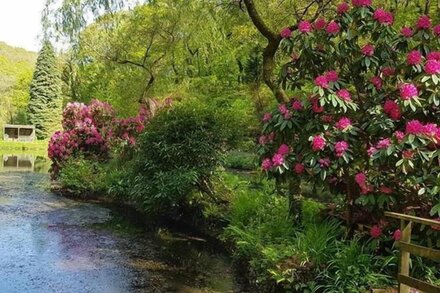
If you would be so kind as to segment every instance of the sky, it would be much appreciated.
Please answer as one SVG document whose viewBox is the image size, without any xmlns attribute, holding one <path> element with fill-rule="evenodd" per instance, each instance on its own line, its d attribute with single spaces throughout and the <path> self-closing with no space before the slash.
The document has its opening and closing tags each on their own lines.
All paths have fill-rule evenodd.
<svg viewBox="0 0 440 293">
<path fill-rule="evenodd" d="M 41 26 L 40 22 L 41 18 L 41 10 L 42 12 L 46 0 L 0 0 L 0 40 L 12 46 L 24 48 L 28 50 L 37 52 L 39 49 L 39 44 L 38 37 L 41 33 Z"/>
</svg>

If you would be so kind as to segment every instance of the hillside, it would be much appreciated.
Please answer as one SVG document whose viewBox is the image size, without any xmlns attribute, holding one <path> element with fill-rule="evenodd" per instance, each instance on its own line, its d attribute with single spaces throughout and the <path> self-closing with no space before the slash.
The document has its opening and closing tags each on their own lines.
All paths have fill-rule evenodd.
<svg viewBox="0 0 440 293">
<path fill-rule="evenodd" d="M 35 62 L 37 57 L 37 53 L 31 52 L 24 49 L 10 46 L 4 42 L 0 42 L 0 125 L 7 123 L 26 123 L 25 111 L 29 98 L 29 86 L 32 76 Z"/>
</svg>

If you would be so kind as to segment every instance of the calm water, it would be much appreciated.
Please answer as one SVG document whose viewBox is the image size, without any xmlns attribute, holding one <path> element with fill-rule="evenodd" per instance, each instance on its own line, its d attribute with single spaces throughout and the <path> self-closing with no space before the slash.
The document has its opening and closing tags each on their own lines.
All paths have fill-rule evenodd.
<svg viewBox="0 0 440 293">
<path fill-rule="evenodd" d="M 234 292 L 234 283 L 228 259 L 223 255 L 216 252 L 207 241 L 190 235 L 159 229 L 148 231 L 143 226 L 127 220 L 126 216 L 96 203 L 76 201 L 55 195 L 49 191 L 48 160 L 42 157 L 21 154 L 19 155 L 3 155 L 0 177 L 0 292 L 146 292 Z"/>
</svg>

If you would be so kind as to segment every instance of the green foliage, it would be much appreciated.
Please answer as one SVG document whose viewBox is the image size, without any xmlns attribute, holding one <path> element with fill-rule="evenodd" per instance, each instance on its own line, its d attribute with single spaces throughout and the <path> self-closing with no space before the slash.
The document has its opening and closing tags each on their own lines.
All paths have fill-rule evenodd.
<svg viewBox="0 0 440 293">
<path fill-rule="evenodd" d="M 90 193 L 97 194 L 105 192 L 107 187 L 106 185 L 107 181 L 105 179 L 106 171 L 101 163 L 85 159 L 81 157 L 70 158 L 60 173 L 59 178 L 59 182 L 61 183 L 62 187 L 78 195 L 84 195 Z"/>
<path fill-rule="evenodd" d="M 225 167 L 232 169 L 243 170 L 254 170 L 256 167 L 257 159 L 255 155 L 251 153 L 239 151 L 234 150 L 228 153 L 225 159 Z"/>
<path fill-rule="evenodd" d="M 162 111 L 152 119 L 145 132 L 139 139 L 139 149 L 135 157 L 133 168 L 131 196 L 140 203 L 145 210 L 157 212 L 181 205 L 186 202 L 186 198 L 193 189 L 212 194 L 210 178 L 221 160 L 223 150 L 228 139 L 224 124 L 225 114 L 199 102 L 189 100 L 178 104 L 168 111 Z"/>
<path fill-rule="evenodd" d="M 62 105 L 62 100 L 60 84 L 60 78 L 57 66 L 57 61 L 53 47 L 49 41 L 45 41 L 37 59 L 36 67 L 30 87 L 30 98 L 28 108 L 28 118 L 30 123 L 36 125 L 36 134 L 39 139 L 45 139 L 55 131 L 60 126 Z"/>
</svg>

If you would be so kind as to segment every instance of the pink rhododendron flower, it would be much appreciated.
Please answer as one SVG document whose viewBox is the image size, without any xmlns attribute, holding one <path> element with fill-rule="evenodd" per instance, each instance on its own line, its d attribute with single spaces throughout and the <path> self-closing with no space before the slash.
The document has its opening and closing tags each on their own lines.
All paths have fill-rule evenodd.
<svg viewBox="0 0 440 293">
<path fill-rule="evenodd" d="M 440 52 L 436 51 L 435 51 L 428 53 L 427 58 L 427 60 L 435 60 L 440 61 Z"/>
<path fill-rule="evenodd" d="M 329 82 L 326 77 L 327 76 L 322 75 L 317 77 L 316 77 L 314 81 L 315 85 L 320 87 L 324 89 L 328 89 L 329 87 Z"/>
<path fill-rule="evenodd" d="M 337 96 L 342 100 L 347 101 L 345 102 L 350 102 L 351 100 L 351 95 L 349 91 L 345 89 L 342 89 L 337 92 Z"/>
<path fill-rule="evenodd" d="M 427 123 L 429 124 L 424 125 L 423 132 L 423 134 L 429 137 L 434 137 L 436 136 L 438 132 L 438 128 L 436 124 L 432 123 Z"/>
<path fill-rule="evenodd" d="M 386 100 L 384 105 L 383 107 L 384 111 L 391 119 L 395 120 L 399 120 L 401 116 L 401 113 L 399 105 L 394 101 L 392 100 Z"/>
<path fill-rule="evenodd" d="M 414 51 L 409 52 L 407 56 L 407 64 L 410 65 L 417 65 L 421 63 L 422 59 L 422 54 L 417 50 L 412 50 Z"/>
<path fill-rule="evenodd" d="M 404 100 L 409 100 L 413 98 L 418 97 L 419 94 L 417 88 L 414 84 L 408 83 L 404 83 L 399 86 L 400 93 L 400 97 Z"/>
<path fill-rule="evenodd" d="M 327 81 L 330 82 L 337 82 L 339 79 L 338 73 L 334 70 L 333 70 L 326 72 L 324 75 Z"/>
<path fill-rule="evenodd" d="M 396 131 L 395 130 L 394 135 L 396 138 L 399 144 L 400 143 L 403 141 L 403 140 L 405 136 L 406 135 L 402 132 L 400 131 Z"/>
<path fill-rule="evenodd" d="M 370 157 L 377 153 L 378 150 L 373 146 L 369 147 L 371 148 L 368 148 L 367 153 L 369 157 L 370 155 Z"/>
<path fill-rule="evenodd" d="M 373 226 L 370 230 L 370 235 L 371 237 L 376 239 L 380 237 L 382 234 L 382 229 L 377 225 Z"/>
<path fill-rule="evenodd" d="M 400 241 L 401 237 L 401 231 L 402 230 L 398 229 L 394 231 L 392 238 L 395 241 Z"/>
<path fill-rule="evenodd" d="M 385 67 L 381 69 L 381 71 L 384 77 L 388 77 L 394 75 L 395 73 L 395 68 L 391 67 Z"/>
<path fill-rule="evenodd" d="M 439 24 L 435 26 L 434 25 L 433 31 L 434 35 L 438 37 L 440 37 L 440 24 Z"/>
<path fill-rule="evenodd" d="M 263 160 L 262 165 L 263 166 L 261 166 L 263 170 L 267 171 L 271 169 L 273 165 L 271 159 L 270 159 L 267 158 Z"/>
<path fill-rule="evenodd" d="M 330 166 L 331 162 L 329 158 L 321 158 L 323 159 L 319 159 L 318 162 L 321 168 L 328 168 Z"/>
<path fill-rule="evenodd" d="M 277 153 L 283 156 L 284 156 L 290 153 L 290 147 L 288 145 L 284 144 L 282 144 L 278 149 Z"/>
<path fill-rule="evenodd" d="M 372 4 L 372 0 L 352 0 L 352 4 L 357 7 L 364 7 L 371 6 Z"/>
<path fill-rule="evenodd" d="M 303 109 L 303 105 L 302 105 L 301 101 L 295 100 L 292 104 L 292 108 L 297 111 L 299 111 Z"/>
<path fill-rule="evenodd" d="M 422 15 L 417 21 L 416 26 L 418 29 L 423 30 L 429 29 L 431 26 L 431 21 L 430 17 L 426 15 Z"/>
<path fill-rule="evenodd" d="M 304 173 L 305 169 L 305 166 L 301 163 L 296 163 L 294 169 L 295 169 L 295 173 L 297 174 L 301 174 Z"/>
<path fill-rule="evenodd" d="M 427 61 L 424 68 L 425 72 L 430 75 L 440 74 L 440 61 L 435 60 L 433 59 L 429 59 L 431 60 L 427 60 Z"/>
<path fill-rule="evenodd" d="M 314 28 L 317 30 L 321 30 L 325 28 L 327 24 L 327 21 L 323 18 L 321 17 L 317 19 L 314 24 Z"/>
<path fill-rule="evenodd" d="M 265 113 L 263 116 L 262 122 L 263 121 L 265 123 L 269 122 L 272 118 L 272 114 L 270 113 Z"/>
<path fill-rule="evenodd" d="M 341 15 L 346 13 L 347 11 L 348 13 L 349 7 L 348 3 L 344 2 L 340 3 L 337 7 L 337 14 Z"/>
<path fill-rule="evenodd" d="M 366 194 L 370 192 L 371 190 L 371 186 L 367 185 L 367 178 L 365 174 L 366 173 L 361 172 L 355 175 L 355 181 L 358 185 L 360 187 L 361 191 L 362 194 Z"/>
<path fill-rule="evenodd" d="M 392 25 L 394 21 L 394 17 L 392 13 L 384 10 L 385 9 L 378 8 L 380 9 L 376 9 L 373 15 L 373 18 L 379 22 L 380 24 L 387 25 Z"/>
<path fill-rule="evenodd" d="M 272 163 L 274 167 L 276 167 L 280 166 L 284 164 L 284 159 L 283 155 L 276 153 L 278 154 L 274 154 L 272 158 Z"/>
<path fill-rule="evenodd" d="M 304 21 L 300 21 L 300 23 L 298 25 L 298 30 L 302 33 L 310 33 L 312 30 L 312 25 L 309 21 L 303 20 Z"/>
<path fill-rule="evenodd" d="M 312 100 L 311 98 L 312 110 L 315 113 L 322 113 L 324 111 L 324 107 L 319 105 L 319 99 L 315 98 L 313 98 Z"/>
<path fill-rule="evenodd" d="M 340 31 L 340 25 L 335 21 L 330 21 L 326 28 L 326 32 L 331 35 L 335 35 L 339 33 Z"/>
<path fill-rule="evenodd" d="M 266 145 L 268 141 L 267 136 L 263 135 L 261 135 L 258 140 L 259 144 L 262 145 Z"/>
<path fill-rule="evenodd" d="M 377 143 L 376 148 L 379 149 L 388 149 L 391 145 L 392 143 L 390 139 L 388 138 L 384 138 L 386 139 L 382 139 Z"/>
<path fill-rule="evenodd" d="M 391 194 L 393 193 L 393 189 L 389 187 L 385 186 L 381 186 L 379 189 L 380 192 L 384 194 Z"/>
<path fill-rule="evenodd" d="M 361 50 L 362 54 L 368 57 L 369 57 L 373 56 L 375 51 L 375 47 L 371 44 L 367 44 L 363 46 Z"/>
<path fill-rule="evenodd" d="M 280 33 L 280 36 L 285 39 L 288 38 L 290 38 L 292 36 L 292 32 L 290 28 L 286 27 L 285 29 L 284 27 Z"/>
<path fill-rule="evenodd" d="M 321 151 L 325 148 L 326 144 L 326 142 L 325 138 L 320 135 L 316 135 L 318 136 L 314 136 L 312 142 L 312 150 L 316 152 L 317 151 Z"/>
<path fill-rule="evenodd" d="M 342 157 L 345 153 L 348 150 L 349 146 L 348 142 L 344 141 L 340 141 L 335 143 L 335 148 L 336 156 L 338 157 Z"/>
<path fill-rule="evenodd" d="M 346 117 L 343 117 L 339 119 L 339 120 L 335 125 L 335 126 L 337 129 L 342 131 L 347 129 L 348 128 L 352 125 L 352 123 L 350 119 Z"/>
<path fill-rule="evenodd" d="M 370 78 L 370 82 L 374 85 L 377 90 L 380 90 L 382 87 L 382 79 L 378 76 L 374 76 Z"/>
<path fill-rule="evenodd" d="M 282 114 L 284 114 L 288 112 L 289 111 L 286 105 L 287 104 L 279 104 L 278 107 L 279 112 Z"/>
<path fill-rule="evenodd" d="M 405 133 L 407 134 L 411 134 L 415 135 L 422 134 L 424 130 L 424 126 L 420 121 L 416 120 L 412 120 L 408 122 L 407 121 Z"/>
<path fill-rule="evenodd" d="M 409 38 L 413 36 L 414 32 L 412 28 L 408 27 L 403 27 L 400 32 L 402 36 L 406 37 L 404 38 Z"/>
</svg>

